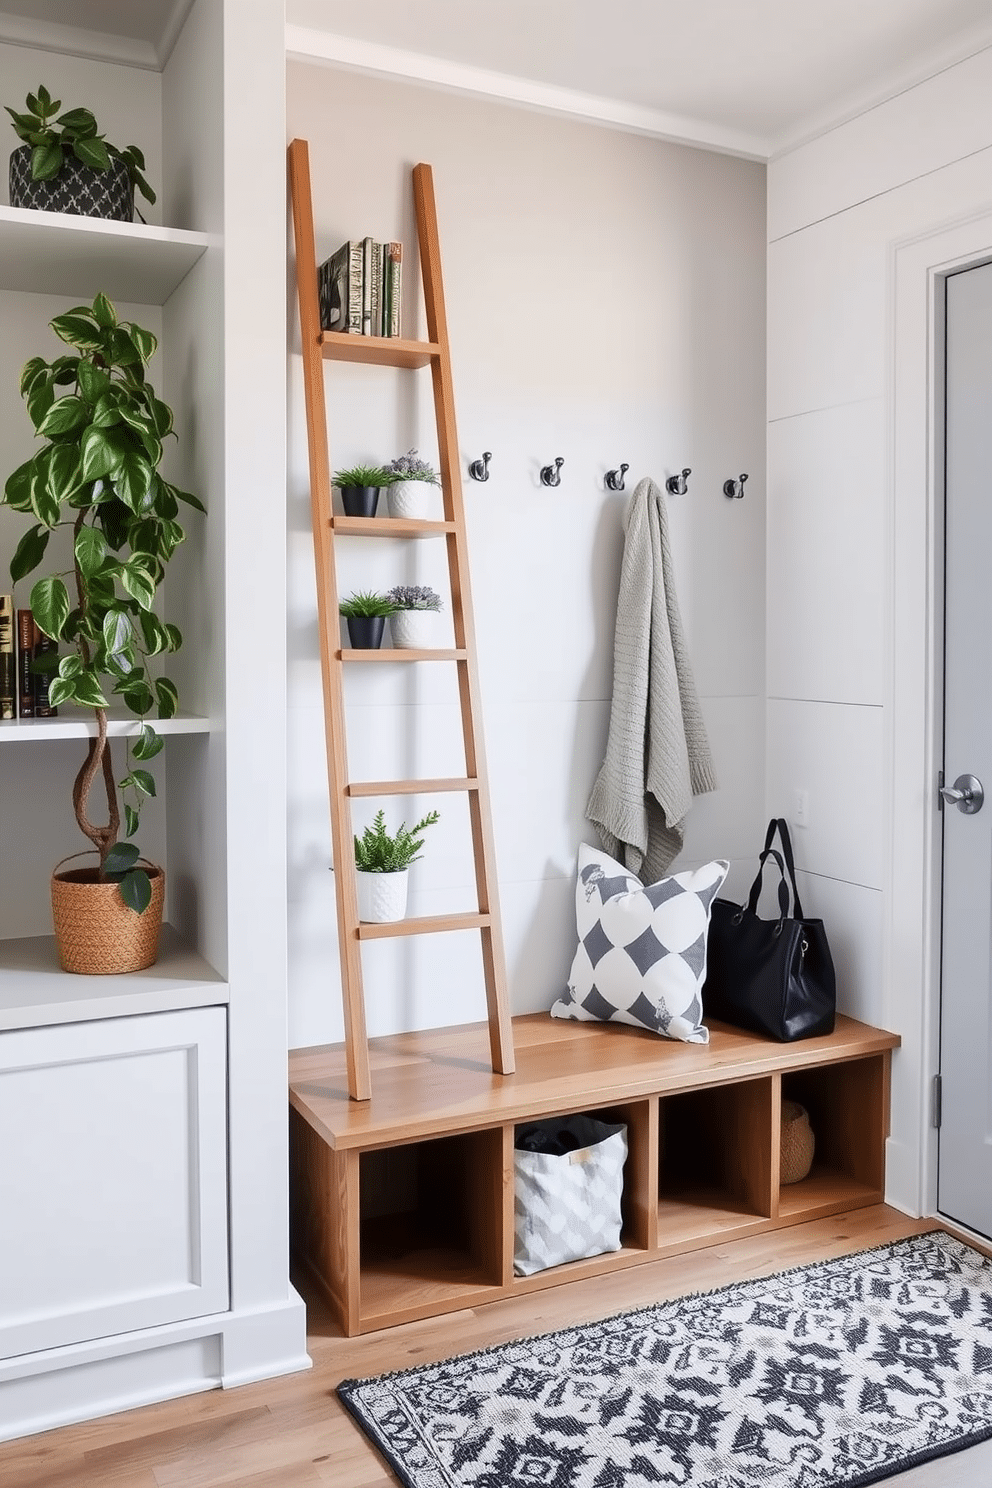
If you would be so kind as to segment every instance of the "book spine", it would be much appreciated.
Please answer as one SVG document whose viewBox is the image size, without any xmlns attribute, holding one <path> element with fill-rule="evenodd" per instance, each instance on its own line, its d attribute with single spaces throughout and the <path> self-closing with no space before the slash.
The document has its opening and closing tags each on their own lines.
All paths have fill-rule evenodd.
<svg viewBox="0 0 992 1488">
<path fill-rule="evenodd" d="M 390 322 L 389 335 L 397 337 L 401 335 L 401 285 L 402 263 L 402 244 L 397 242 L 389 243 L 390 296 L 389 294 Z"/>
<path fill-rule="evenodd" d="M 32 612 L 29 608 L 19 608 L 16 613 L 18 646 L 18 709 L 20 718 L 35 717 L 35 676 L 32 670 L 35 638 L 35 624 Z"/>
<path fill-rule="evenodd" d="M 16 716 L 17 678 L 16 673 L 13 596 L 8 594 L 0 595 L 0 720 L 13 720 Z"/>
<path fill-rule="evenodd" d="M 347 286 L 349 255 L 349 246 L 346 242 L 332 256 L 318 267 L 318 293 L 321 325 L 322 329 L 340 332 L 346 330 L 347 310 Z"/>
<path fill-rule="evenodd" d="M 371 303 L 370 334 L 377 336 L 382 336 L 382 296 L 381 292 L 382 278 L 382 266 L 383 248 L 381 243 L 373 242 L 371 246 L 371 288 L 370 299 Z"/>
<path fill-rule="evenodd" d="M 372 334 L 372 290 L 373 286 L 372 265 L 372 258 L 373 240 L 367 236 L 363 241 L 362 324 L 362 333 L 366 335 Z"/>
<path fill-rule="evenodd" d="M 347 324 L 343 329 L 350 333 L 360 334 L 362 330 L 363 274 L 364 247 L 360 239 L 348 243 L 347 307 Z"/>
<path fill-rule="evenodd" d="M 49 703 L 49 691 L 50 681 L 56 669 L 45 668 L 34 673 L 35 700 L 35 717 L 54 717 L 58 715 L 58 709 Z M 35 626 L 35 634 L 34 655 L 36 659 L 57 653 L 57 643 Z"/>
</svg>

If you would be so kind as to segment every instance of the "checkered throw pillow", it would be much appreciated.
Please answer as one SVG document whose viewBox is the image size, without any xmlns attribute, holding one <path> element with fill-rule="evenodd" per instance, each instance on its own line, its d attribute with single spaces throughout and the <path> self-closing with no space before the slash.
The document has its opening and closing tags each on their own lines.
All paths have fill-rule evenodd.
<svg viewBox="0 0 992 1488">
<path fill-rule="evenodd" d="M 566 991 L 551 1009 L 552 1016 L 589 1021 L 618 1021 L 646 1028 L 670 1038 L 693 1043 L 709 1043 L 709 1031 L 702 1023 L 701 989 L 706 976 L 706 954 L 710 907 L 729 870 L 729 862 L 721 859 L 646 886 L 604 852 L 584 844 L 579 849 L 576 894 L 576 917 L 579 940 Z"/>
</svg>

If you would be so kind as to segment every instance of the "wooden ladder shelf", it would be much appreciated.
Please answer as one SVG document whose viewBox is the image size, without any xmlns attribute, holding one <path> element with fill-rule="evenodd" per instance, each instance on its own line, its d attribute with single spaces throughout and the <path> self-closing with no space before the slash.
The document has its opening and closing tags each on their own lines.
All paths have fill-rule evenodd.
<svg viewBox="0 0 992 1488">
<path fill-rule="evenodd" d="M 495 853 L 481 725 L 481 712 L 451 372 L 432 172 L 426 163 L 413 167 L 412 178 L 429 341 L 425 342 L 323 331 L 320 322 L 316 251 L 307 142 L 294 139 L 289 151 L 303 363 L 332 844 L 339 935 L 349 1095 L 355 1100 L 368 1100 L 371 1094 L 360 942 L 368 939 L 470 929 L 481 933 L 492 1067 L 499 1074 L 513 1073 L 514 1059 L 495 868 Z M 412 369 L 431 367 L 444 515 L 441 521 L 337 516 L 333 513 L 323 364 L 325 359 Z M 468 797 L 479 911 L 379 924 L 361 923 L 358 916 L 350 802 L 356 797 L 465 791 Z M 353 782 L 348 778 L 342 672 L 347 664 L 451 662 L 457 669 L 466 769 L 465 778 Z M 419 537 L 429 534 L 442 535 L 446 543 L 455 645 L 453 649 L 368 651 L 342 648 L 334 551 L 336 537 Z"/>
</svg>

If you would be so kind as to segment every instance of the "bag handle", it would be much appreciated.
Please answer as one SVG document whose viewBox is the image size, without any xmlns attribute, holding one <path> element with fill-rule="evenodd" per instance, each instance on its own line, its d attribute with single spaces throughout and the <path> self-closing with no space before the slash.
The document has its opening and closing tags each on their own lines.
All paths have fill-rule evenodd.
<svg viewBox="0 0 992 1488">
<path fill-rule="evenodd" d="M 756 910 L 761 891 L 764 867 L 768 857 L 773 858 L 778 865 L 781 877 L 778 889 L 778 898 L 780 910 L 780 920 L 784 920 L 788 915 L 789 907 L 789 889 L 786 879 L 786 872 L 782 856 L 776 849 L 767 845 L 760 855 L 758 873 L 751 887 L 746 909 L 753 914 Z"/>
<path fill-rule="evenodd" d="M 770 823 L 769 832 L 773 827 L 777 828 L 783 853 L 791 884 L 794 907 L 794 916 L 798 921 L 805 918 L 797 886 L 792 843 L 786 819 L 779 818 Z"/>
</svg>

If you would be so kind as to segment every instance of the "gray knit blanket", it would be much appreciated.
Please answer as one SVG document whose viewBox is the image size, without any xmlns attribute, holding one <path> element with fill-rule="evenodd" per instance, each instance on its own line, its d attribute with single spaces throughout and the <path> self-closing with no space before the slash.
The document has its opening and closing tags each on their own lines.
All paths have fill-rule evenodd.
<svg viewBox="0 0 992 1488">
<path fill-rule="evenodd" d="M 653 480 L 643 478 L 632 493 L 624 518 L 625 534 L 615 635 L 613 694 L 606 756 L 589 800 L 585 815 L 598 827 L 604 849 L 647 884 L 661 879 L 684 845 L 684 822 L 694 796 L 717 788 L 717 781 L 685 642 L 675 590 L 665 497 Z"/>
</svg>

